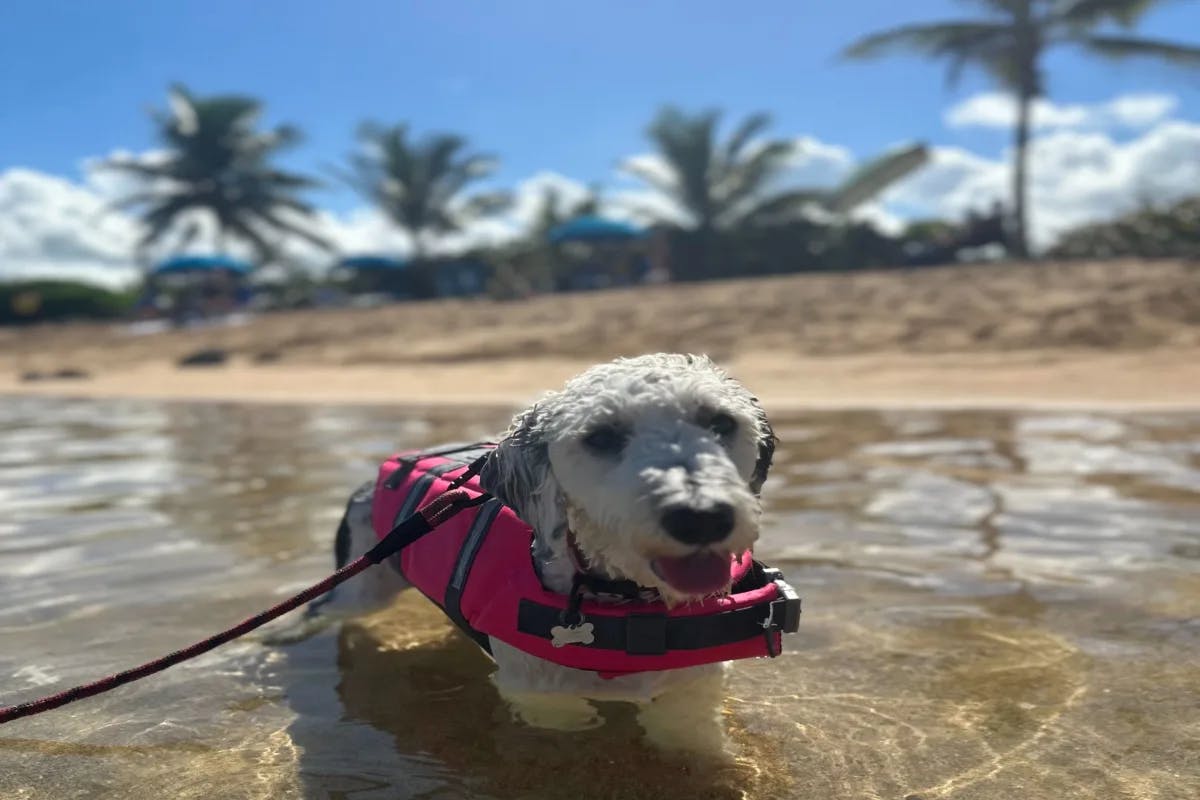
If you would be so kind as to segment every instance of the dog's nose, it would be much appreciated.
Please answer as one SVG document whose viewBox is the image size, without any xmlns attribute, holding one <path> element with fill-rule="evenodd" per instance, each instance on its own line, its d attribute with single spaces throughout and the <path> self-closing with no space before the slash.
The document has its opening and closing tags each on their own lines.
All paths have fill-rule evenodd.
<svg viewBox="0 0 1200 800">
<path fill-rule="evenodd" d="M 734 507 L 727 503 L 717 503 L 704 508 L 698 508 L 688 505 L 676 505 L 665 508 L 661 514 L 660 521 L 663 528 L 670 536 L 686 544 L 701 545 L 719 541 L 727 536 L 734 527 Z"/>
</svg>

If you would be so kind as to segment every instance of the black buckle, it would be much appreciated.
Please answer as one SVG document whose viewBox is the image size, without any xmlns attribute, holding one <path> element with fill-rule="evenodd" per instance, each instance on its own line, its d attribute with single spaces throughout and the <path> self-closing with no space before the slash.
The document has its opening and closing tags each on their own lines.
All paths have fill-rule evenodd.
<svg viewBox="0 0 1200 800">
<path fill-rule="evenodd" d="M 802 610 L 801 599 L 794 589 L 784 580 L 780 570 L 768 567 L 762 570 L 766 579 L 775 584 L 779 597 L 769 603 L 767 616 L 761 624 L 764 630 L 768 653 L 772 657 L 778 656 L 780 652 L 775 646 L 774 633 L 795 633 L 798 629 Z"/>
<path fill-rule="evenodd" d="M 662 614 L 630 614 L 625 619 L 625 631 L 626 635 L 625 652 L 631 655 L 662 655 L 667 653 L 667 616 Z"/>
</svg>

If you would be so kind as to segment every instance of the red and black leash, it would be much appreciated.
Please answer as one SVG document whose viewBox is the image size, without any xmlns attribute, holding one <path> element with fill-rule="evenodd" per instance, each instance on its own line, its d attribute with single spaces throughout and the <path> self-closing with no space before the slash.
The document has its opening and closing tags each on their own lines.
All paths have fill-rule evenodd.
<svg viewBox="0 0 1200 800">
<path fill-rule="evenodd" d="M 473 463 L 448 489 L 394 527 L 375 547 L 322 580 L 286 600 L 223 631 L 196 643 L 130 669 L 35 700 L 7 707 L 0 707 L 0 724 L 45 712 L 79 700 L 94 696 L 143 678 L 200 655 L 237 638 L 323 595 L 342 583 L 403 549 L 461 511 L 479 504 L 488 499 L 488 495 L 473 496 L 459 487 L 479 469 Z"/>
</svg>

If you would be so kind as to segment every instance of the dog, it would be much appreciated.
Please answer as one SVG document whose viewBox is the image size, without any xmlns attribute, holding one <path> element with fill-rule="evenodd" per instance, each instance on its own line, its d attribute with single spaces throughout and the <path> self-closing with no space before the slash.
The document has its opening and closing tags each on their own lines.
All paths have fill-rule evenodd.
<svg viewBox="0 0 1200 800">
<path fill-rule="evenodd" d="M 617 360 L 590 368 L 517 415 L 484 464 L 479 478 L 484 489 L 514 510 L 533 529 L 532 560 L 545 589 L 568 595 L 582 559 L 591 575 L 633 582 L 671 607 L 728 590 L 730 557 L 750 550 L 759 536 L 760 494 L 774 455 L 776 436 L 758 399 L 705 356 L 661 353 Z M 726 749 L 720 720 L 725 663 L 610 677 L 553 664 L 491 638 L 495 685 L 518 719 L 535 726 L 570 730 L 589 728 L 602 722 L 592 701 L 623 701 L 638 704 L 638 719 L 650 740 L 664 748 L 706 751 Z M 373 569 L 339 588 L 330 605 L 345 612 L 380 608 L 409 585 L 395 569 Z M 337 538 L 336 557 L 339 567 L 371 548 L 377 541 L 371 520 L 372 483 L 352 495 Z"/>
</svg>

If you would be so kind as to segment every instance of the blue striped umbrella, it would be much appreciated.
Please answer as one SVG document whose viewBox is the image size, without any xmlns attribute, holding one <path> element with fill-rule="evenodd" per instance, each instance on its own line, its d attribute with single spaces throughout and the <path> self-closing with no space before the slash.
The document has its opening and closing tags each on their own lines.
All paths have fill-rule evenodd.
<svg viewBox="0 0 1200 800">
<path fill-rule="evenodd" d="M 628 241 L 642 238 L 647 234 L 644 230 L 631 224 L 595 216 L 582 216 L 557 226 L 549 231 L 548 238 L 551 243 L 556 244 L 567 242 L 601 242 Z"/>
<path fill-rule="evenodd" d="M 381 271 L 400 270 L 408 267 L 408 262 L 393 257 L 369 255 L 344 258 L 337 263 L 337 268 L 358 271 Z"/>
<path fill-rule="evenodd" d="M 253 269 L 252 265 L 244 261 L 227 256 L 219 255 L 183 255 L 168 259 L 160 263 L 151 271 L 151 275 L 164 275 L 218 271 L 222 270 L 242 275 L 249 274 Z"/>
</svg>

